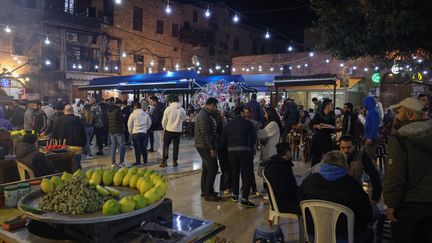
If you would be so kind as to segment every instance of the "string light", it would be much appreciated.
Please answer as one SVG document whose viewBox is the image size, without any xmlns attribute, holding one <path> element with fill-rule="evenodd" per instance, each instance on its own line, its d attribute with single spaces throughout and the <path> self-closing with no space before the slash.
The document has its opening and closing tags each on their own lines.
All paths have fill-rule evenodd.
<svg viewBox="0 0 432 243">
<path fill-rule="evenodd" d="M 127 57 L 127 55 L 125 51 L 122 52 L 122 56 L 123 58 Z"/>
<path fill-rule="evenodd" d="M 424 61 L 421 59 L 420 59 L 416 62 L 421 63 Z"/>
<path fill-rule="evenodd" d="M 18 64 L 22 64 L 22 61 L 20 60 L 17 61 Z"/>
<path fill-rule="evenodd" d="M 82 65 L 80 63 L 78 66 L 78 69 L 82 69 Z"/>
<path fill-rule="evenodd" d="M 168 70 L 164 67 L 163 70 L 164 71 Z"/>
<path fill-rule="evenodd" d="M 104 70 L 106 71 L 110 71 L 109 70 L 108 66 L 105 66 Z"/>
<path fill-rule="evenodd" d="M 154 66 L 154 60 L 151 60 L 150 65 L 153 66 Z"/>
<path fill-rule="evenodd" d="M 222 70 L 222 73 L 225 73 L 225 70 Z"/>
<path fill-rule="evenodd" d="M 209 18 L 211 15 L 210 9 L 209 8 L 209 4 L 208 7 L 205 13 L 205 17 Z"/>
<path fill-rule="evenodd" d="M 374 71 L 378 71 L 379 69 L 379 67 L 377 65 L 374 69 L 376 70 Z"/>
<path fill-rule="evenodd" d="M 48 37 L 49 36 L 47 36 L 44 42 L 47 46 L 48 45 L 51 43 Z"/>
<path fill-rule="evenodd" d="M 326 58 L 325 63 L 329 64 L 327 63 L 330 63 L 330 61 L 331 60 L 327 59 Z"/>
<path fill-rule="evenodd" d="M 310 52 L 309 55 L 311 57 L 315 56 L 314 55 L 314 52 Z"/>
<path fill-rule="evenodd" d="M 95 65 L 94 68 L 97 69 L 99 68 L 98 65 Z"/>
<path fill-rule="evenodd" d="M 268 30 L 268 28 L 265 35 L 266 40 L 267 39 L 270 39 L 270 34 Z"/>
<path fill-rule="evenodd" d="M 270 71 L 272 71 L 273 73 L 274 69 L 273 66 L 272 68 L 271 66 Z"/>
<path fill-rule="evenodd" d="M 209 71 L 212 75 L 213 74 L 213 70 L 211 69 L 209 69 Z"/>
<path fill-rule="evenodd" d="M 299 65 L 297 65 L 297 68 L 300 69 L 302 67 Z"/>
<path fill-rule="evenodd" d="M 423 71 L 423 73 L 424 75 L 428 74 L 428 71 L 424 70 L 426 71 Z"/>
<path fill-rule="evenodd" d="M 114 69 L 117 70 L 118 70 L 118 66 L 115 66 Z"/>
<path fill-rule="evenodd" d="M 340 67 L 344 67 L 344 63 L 340 63 Z"/>
<path fill-rule="evenodd" d="M 291 46 L 289 46 L 288 49 L 289 52 L 293 51 L 293 47 Z"/>
<path fill-rule="evenodd" d="M 251 70 L 254 70 L 254 67 L 251 67 Z"/>
<path fill-rule="evenodd" d="M 305 65 L 304 63 L 304 67 L 308 67 L 308 66 L 307 62 Z"/>
<path fill-rule="evenodd" d="M 27 81 L 30 81 L 30 79 L 31 78 L 27 77 L 26 76 L 25 81 L 29 82 Z"/>
<path fill-rule="evenodd" d="M 235 23 L 239 22 L 239 18 L 237 14 L 236 12 L 233 18 L 233 22 Z"/>
<path fill-rule="evenodd" d="M 357 66 L 353 66 L 353 70 L 356 70 L 357 68 Z"/>
<path fill-rule="evenodd" d="M 46 59 L 45 62 L 46 65 L 51 65 L 51 61 L 48 59 Z"/>
<path fill-rule="evenodd" d="M 171 14 L 172 10 L 170 7 L 169 0 L 167 2 L 167 4 L 165 10 L 165 11 L 167 14 Z"/>
<path fill-rule="evenodd" d="M 115 0 L 116 5 L 117 4 L 121 4 L 122 2 L 122 0 Z"/>
<path fill-rule="evenodd" d="M 367 72 L 368 72 L 368 68 L 364 68 L 364 71 Z"/>
<path fill-rule="evenodd" d="M 9 26 L 7 24 L 4 30 L 6 33 L 11 33 L 11 30 Z"/>
<path fill-rule="evenodd" d="M 283 67 L 280 67 L 280 71 L 283 71 Z"/>
<path fill-rule="evenodd" d="M 232 72 L 236 72 L 236 68 L 233 67 L 232 70 Z"/>
</svg>

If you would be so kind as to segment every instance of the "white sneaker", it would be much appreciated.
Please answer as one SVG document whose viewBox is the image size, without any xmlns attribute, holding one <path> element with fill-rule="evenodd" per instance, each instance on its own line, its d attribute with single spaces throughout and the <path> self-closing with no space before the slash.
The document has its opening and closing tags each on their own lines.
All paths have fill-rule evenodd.
<svg viewBox="0 0 432 243">
<path fill-rule="evenodd" d="M 92 155 L 88 155 L 87 157 L 86 155 L 86 159 L 93 159 L 93 156 Z"/>
</svg>

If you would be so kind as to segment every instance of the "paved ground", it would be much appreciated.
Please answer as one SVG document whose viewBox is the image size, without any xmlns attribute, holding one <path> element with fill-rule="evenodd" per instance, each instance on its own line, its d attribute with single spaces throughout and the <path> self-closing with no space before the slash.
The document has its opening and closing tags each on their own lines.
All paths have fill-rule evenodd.
<svg viewBox="0 0 432 243">
<path fill-rule="evenodd" d="M 195 217 L 208 219 L 226 225 L 226 228 L 219 236 L 234 242 L 251 242 L 254 231 L 256 227 L 267 222 L 269 202 L 259 197 L 251 198 L 252 201 L 259 205 L 257 208 L 249 209 L 244 209 L 230 200 L 226 200 L 218 203 L 205 201 L 200 198 L 200 179 L 201 173 L 185 173 L 181 177 L 171 181 L 167 196 L 173 200 L 173 207 L 174 211 Z M 179 165 L 176 169 L 172 167 L 172 161 L 168 160 L 169 167 L 163 169 L 158 167 L 157 158 L 157 153 L 149 153 L 149 167 L 167 174 L 197 170 L 201 170 L 201 160 L 193 145 L 193 140 L 182 139 L 180 144 Z M 289 242 L 298 242 L 298 229 L 296 220 L 281 220 L 280 224 L 284 231 L 285 240 Z M 95 156 L 94 159 L 81 162 L 84 168 L 99 166 L 111 166 L 111 160 L 109 151 L 105 151 L 105 156 Z M 295 162 L 294 173 L 299 178 L 309 166 L 301 162 Z M 126 163 L 131 164 L 135 162 L 133 150 L 127 149 L 126 158 Z M 262 189 L 262 180 L 257 178 L 258 190 Z M 215 188 L 219 188 L 219 175 L 216 181 Z M 170 158 L 172 153 L 170 150 Z"/>
</svg>

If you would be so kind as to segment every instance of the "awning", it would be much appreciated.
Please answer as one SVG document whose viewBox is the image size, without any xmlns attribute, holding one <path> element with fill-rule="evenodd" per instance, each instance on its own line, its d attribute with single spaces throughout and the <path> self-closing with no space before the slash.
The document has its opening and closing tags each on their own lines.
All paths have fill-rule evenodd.
<svg viewBox="0 0 432 243">
<path fill-rule="evenodd" d="M 193 71 L 179 71 L 177 72 L 168 72 L 152 74 L 141 74 L 126 76 L 107 77 L 101 78 L 96 78 L 90 81 L 89 85 L 85 86 L 79 87 L 79 89 L 91 90 L 104 89 L 133 90 L 135 89 L 144 90 L 162 90 L 167 89 L 190 90 L 190 84 L 192 83 L 195 88 L 200 87 L 206 83 L 200 79 L 203 79 Z"/>
<path fill-rule="evenodd" d="M 248 87 L 256 89 L 260 92 L 265 92 L 270 90 L 274 85 L 273 81 L 276 75 L 274 74 L 254 74 L 252 75 L 242 75 L 244 79 L 245 83 Z"/>
<path fill-rule="evenodd" d="M 297 86 L 301 86 L 322 85 L 335 85 L 336 83 L 336 75 L 330 74 L 318 74 L 320 75 L 299 76 L 287 75 L 275 76 L 274 79 L 274 84 L 276 87 Z"/>
</svg>

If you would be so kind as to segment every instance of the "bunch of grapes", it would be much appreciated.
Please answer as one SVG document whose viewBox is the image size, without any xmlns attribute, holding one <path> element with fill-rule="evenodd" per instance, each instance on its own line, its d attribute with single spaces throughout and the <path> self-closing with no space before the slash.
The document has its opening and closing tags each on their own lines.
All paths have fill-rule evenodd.
<svg viewBox="0 0 432 243">
<path fill-rule="evenodd" d="M 72 179 L 64 184 L 58 187 L 53 191 L 43 196 L 39 204 L 39 208 L 43 210 L 50 211 L 61 214 L 67 214 L 76 215 L 80 214 L 91 213 L 100 210 L 105 201 L 106 201 L 112 198 L 108 196 L 104 197 L 98 194 L 94 188 L 91 188 L 85 180 L 79 177 L 72 177 Z"/>
</svg>

